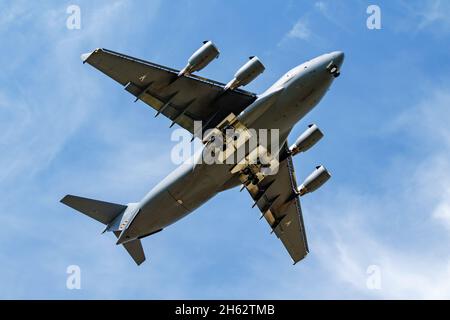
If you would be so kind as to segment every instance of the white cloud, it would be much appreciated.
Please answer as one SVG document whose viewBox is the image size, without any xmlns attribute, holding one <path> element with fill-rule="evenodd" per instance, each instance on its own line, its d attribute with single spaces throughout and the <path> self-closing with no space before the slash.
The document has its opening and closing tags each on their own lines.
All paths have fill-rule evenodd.
<svg viewBox="0 0 450 320">
<path fill-rule="evenodd" d="M 367 206 L 367 202 L 355 201 L 355 197 L 350 197 L 353 203 L 343 204 L 346 196 L 341 194 L 342 198 L 338 198 L 317 210 L 327 210 L 329 214 L 332 207 L 335 213 L 339 212 L 339 218 L 327 216 L 327 227 L 322 232 L 329 232 L 331 236 L 320 238 L 314 237 L 315 248 L 313 254 L 317 255 L 321 265 L 330 273 L 337 283 L 342 282 L 339 287 L 356 290 L 352 297 L 357 298 L 421 299 L 450 298 L 450 274 L 447 266 L 450 259 L 450 255 L 434 256 L 431 243 L 429 252 L 423 250 L 422 241 L 428 243 L 427 239 L 420 239 L 405 217 L 397 217 L 393 220 L 399 219 L 404 220 L 397 227 L 411 232 L 409 245 L 405 248 L 398 243 L 387 241 L 383 238 L 385 231 L 378 234 L 376 229 L 366 216 L 378 217 L 378 219 L 388 219 L 391 215 L 418 214 L 412 211 L 411 206 L 401 203 L 400 207 L 404 206 L 404 212 L 400 212 L 396 209 L 397 205 L 392 203 L 394 200 L 385 195 L 371 201 L 379 201 L 378 205 Z M 379 267 L 381 271 L 381 290 L 371 290 L 366 285 L 368 277 L 367 269 L 371 264 Z M 422 216 L 416 217 L 422 221 L 426 220 L 429 212 L 425 212 Z M 389 228 L 390 221 L 386 220 L 384 228 Z"/>
<path fill-rule="evenodd" d="M 22 23 L 24 20 L 28 20 L 31 16 L 26 6 L 27 2 L 23 1 L 17 0 L 1 7 L 2 15 L 0 15 L 0 30 L 10 27 L 12 23 L 18 24 Z"/>
<path fill-rule="evenodd" d="M 346 3 L 342 2 L 343 3 L 339 2 L 333 3 L 334 8 L 330 8 L 328 4 L 322 1 L 319 1 L 314 4 L 315 7 L 324 18 L 336 26 L 345 31 L 348 32 L 350 31 L 347 26 L 346 26 L 341 22 L 344 21 L 341 16 L 339 16 L 335 13 L 340 12 L 344 12 L 348 10 Z"/>
<path fill-rule="evenodd" d="M 92 270 L 100 279 L 112 255 L 124 254 L 124 265 L 117 268 L 128 267 L 129 257 L 108 237 L 95 237 L 102 227 L 85 218 L 77 219 L 75 212 L 65 216 L 69 210 L 57 202 L 62 195 L 75 191 L 94 198 L 94 189 L 97 194 L 120 195 L 123 199 L 137 189 L 145 191 L 168 170 L 170 163 L 166 158 L 158 156 L 155 150 L 163 150 L 162 146 L 144 140 L 146 135 L 137 129 L 143 122 L 152 121 L 151 112 L 148 119 L 131 121 L 125 117 L 117 118 L 117 114 L 108 103 L 108 96 L 103 89 L 114 81 L 104 76 L 101 81 L 80 62 L 79 54 L 119 38 L 129 39 L 129 25 L 117 27 L 128 9 L 125 1 L 107 1 L 91 6 L 81 4 L 82 16 L 82 29 L 73 31 L 65 28 L 66 13 L 64 4 L 51 4 L 34 6 L 28 2 L 12 2 L 7 15 L 0 18 L 0 30 L 8 27 L 8 34 L 1 38 L 4 43 L 15 43 L 0 58 L 6 62 L 2 75 L 5 85 L 0 90 L 0 187 L 2 194 L 0 210 L 4 228 L 1 237 L 0 260 L 9 262 L 2 269 L 0 297 L 52 298 L 64 296 L 67 292 L 57 290 L 64 287 L 64 270 L 74 257 L 83 262 L 89 261 L 89 252 L 104 259 L 104 265 Z M 141 17 L 149 20 L 157 14 L 157 1 L 145 7 L 150 13 Z M 103 292 L 103 297 L 116 297 L 121 293 L 119 288 L 111 293 Z M 33 18 L 26 21 L 25 31 L 20 24 L 25 13 Z M 81 137 L 86 130 L 90 130 L 88 143 Z M 143 194 L 134 193 L 130 201 L 139 200 Z M 103 158 L 99 157 L 97 148 L 104 148 Z M 91 286 L 90 295 L 96 295 L 96 286 Z M 148 110 L 138 103 L 133 108 Z M 41 275 L 34 279 L 32 269 Z M 60 151 L 68 149 L 73 151 L 69 154 Z M 116 86 L 117 94 L 121 93 L 120 86 Z M 105 119 L 110 121 L 110 126 L 105 126 Z M 69 141 L 77 134 L 77 141 Z M 45 227 L 46 232 L 35 232 Z M 88 167 L 82 161 L 90 161 Z M 127 129 L 127 135 L 120 128 Z"/>
<path fill-rule="evenodd" d="M 295 40 L 310 41 L 312 36 L 312 32 L 311 32 L 308 20 L 304 16 L 297 21 L 287 33 L 283 35 L 283 36 L 277 46 L 281 46 L 289 41 Z"/>
<path fill-rule="evenodd" d="M 450 218 L 450 164 L 447 159 L 450 152 L 450 129 L 446 124 L 449 112 L 450 95 L 448 90 L 431 90 L 429 96 L 416 106 L 410 108 L 394 122 L 395 130 L 394 134 L 402 134 L 411 136 L 416 147 L 426 149 L 418 159 L 406 156 L 390 168 L 385 168 L 387 178 L 380 178 L 381 191 L 371 195 L 363 194 L 355 190 L 337 190 L 334 195 L 320 203 L 314 203 L 312 212 L 325 212 L 314 219 L 315 225 L 324 225 L 311 242 L 315 243 L 314 253 L 338 282 L 340 281 L 356 290 L 355 297 L 391 298 L 396 299 L 450 299 L 450 274 L 449 269 L 450 253 L 441 245 L 449 240 Z M 377 265 L 381 269 L 382 290 L 369 290 L 366 285 L 367 276 L 366 272 L 368 265 Z"/>
<path fill-rule="evenodd" d="M 417 28 L 422 29 L 434 26 L 435 25 L 443 30 L 442 31 L 450 32 L 450 3 L 447 1 L 437 0 L 433 0 L 425 3 L 423 7 L 418 10 L 418 15 L 422 18 Z"/>
<path fill-rule="evenodd" d="M 445 201 L 437 205 L 433 212 L 433 217 L 438 220 L 441 221 L 450 231 L 450 202 Z M 448 198 L 450 199 L 450 195 Z"/>
<path fill-rule="evenodd" d="M 278 45 L 279 46 L 290 40 L 298 40 L 307 41 L 323 47 L 327 43 L 331 40 L 322 37 L 318 33 L 321 29 L 317 23 L 318 21 L 317 16 L 324 18 L 326 22 L 329 22 L 347 32 L 350 30 L 341 22 L 342 19 L 337 18 L 333 12 L 334 8 L 330 8 L 328 4 L 323 1 L 314 2 L 314 8 L 308 11 L 298 19 L 288 32 L 282 37 Z M 334 5 L 338 6 L 340 12 L 346 12 L 346 4 L 339 3 Z"/>
<path fill-rule="evenodd" d="M 292 38 L 304 40 L 308 40 L 311 36 L 311 32 L 308 24 L 306 20 L 300 19 L 295 24 L 292 28 L 287 34 L 287 38 Z"/>
<path fill-rule="evenodd" d="M 91 117 L 95 117 L 96 108 L 103 103 L 102 85 L 109 79 L 102 83 L 97 81 L 87 72 L 80 72 L 82 65 L 78 57 L 86 48 L 86 44 L 95 43 L 97 47 L 110 39 L 117 37 L 117 33 L 110 32 L 111 28 L 122 15 L 126 13 L 128 1 L 117 0 L 95 6 L 95 9 L 81 5 L 82 29 L 75 31 L 64 29 L 67 16 L 64 5 L 58 5 L 48 8 L 30 7 L 28 2 L 15 2 L 8 11 L 8 20 L 3 23 L 13 23 L 23 11 L 34 17 L 27 28 L 45 36 L 37 40 L 28 34 L 28 43 L 21 43 L 25 47 L 16 46 L 17 54 L 8 52 L 9 57 L 6 74 L 11 74 L 11 79 L 16 79 L 24 69 L 23 65 L 31 64 L 26 77 L 19 86 L 12 87 L 16 90 L 0 90 L 0 123 L 3 132 L 0 138 L 0 149 L 2 153 L 0 160 L 0 178 L 5 182 L 25 177 L 29 178 L 46 168 L 60 151 L 68 139 Z M 151 5 L 152 9 L 150 18 L 156 16 L 158 1 Z M 45 54 L 39 53 L 42 41 L 46 41 L 47 48 Z M 129 31 L 122 26 L 119 31 L 126 35 Z M 11 26 L 11 33 L 18 32 L 15 27 Z"/>
<path fill-rule="evenodd" d="M 446 35 L 450 32 L 450 15 L 447 13 L 450 12 L 450 1 L 440 0 L 429 0 L 427 1 L 416 1 L 418 2 L 404 1 L 401 2 L 406 14 L 404 19 L 398 19 L 396 27 L 398 31 L 410 33 L 421 32 L 428 32 L 437 36 Z"/>
</svg>

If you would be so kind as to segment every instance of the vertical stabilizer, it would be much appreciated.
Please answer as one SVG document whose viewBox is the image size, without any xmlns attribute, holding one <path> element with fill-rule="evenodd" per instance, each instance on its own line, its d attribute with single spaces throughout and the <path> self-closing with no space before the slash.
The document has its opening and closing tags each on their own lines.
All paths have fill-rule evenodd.
<svg viewBox="0 0 450 320">
<path fill-rule="evenodd" d="M 140 239 L 135 239 L 137 240 L 130 241 L 123 244 L 124 247 L 136 263 L 138 265 L 142 264 L 145 260 L 146 259 L 142 244 Z M 118 238 L 120 234 L 120 232 L 114 232 L 114 233 Z"/>
</svg>

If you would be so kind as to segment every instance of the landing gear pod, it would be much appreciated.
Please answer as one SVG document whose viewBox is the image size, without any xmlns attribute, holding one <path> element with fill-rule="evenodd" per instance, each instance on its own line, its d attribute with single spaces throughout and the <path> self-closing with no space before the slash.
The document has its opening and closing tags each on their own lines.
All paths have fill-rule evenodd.
<svg viewBox="0 0 450 320">
<path fill-rule="evenodd" d="M 328 181 L 331 176 L 327 169 L 323 166 L 317 166 L 315 171 L 309 175 L 298 189 L 298 194 L 301 196 L 305 195 L 305 194 L 313 192 L 318 189 L 327 181 Z"/>
<path fill-rule="evenodd" d="M 199 71 L 208 65 L 211 61 L 219 56 L 219 51 L 212 41 L 204 41 L 203 46 L 193 53 L 191 57 L 189 58 L 188 63 L 179 73 L 178 76 L 189 75 L 195 71 Z"/>
<path fill-rule="evenodd" d="M 242 66 L 236 73 L 231 81 L 226 85 L 224 89 L 227 90 L 229 89 L 232 90 L 238 87 L 247 85 L 249 83 L 262 73 L 264 72 L 265 68 L 261 61 L 256 56 L 252 56 L 247 63 Z"/>
<path fill-rule="evenodd" d="M 317 125 L 313 124 L 310 124 L 305 132 L 301 134 L 297 140 L 295 142 L 290 148 L 291 155 L 294 156 L 298 154 L 299 153 L 304 152 L 308 150 L 312 147 L 324 136 L 320 129 L 319 129 Z"/>
</svg>

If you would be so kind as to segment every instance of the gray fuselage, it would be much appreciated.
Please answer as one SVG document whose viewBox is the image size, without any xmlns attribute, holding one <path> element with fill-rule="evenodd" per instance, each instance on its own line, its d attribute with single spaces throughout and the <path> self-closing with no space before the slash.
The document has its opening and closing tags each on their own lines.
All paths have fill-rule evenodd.
<svg viewBox="0 0 450 320">
<path fill-rule="evenodd" d="M 235 174 L 231 174 L 229 165 L 199 163 L 197 158 L 202 156 L 202 152 L 197 152 L 192 158 L 181 165 L 153 188 L 137 205 L 136 213 L 125 232 L 124 236 L 128 240 L 139 238 L 164 228 L 185 216 L 222 191 L 236 186 L 241 183 Z M 279 146 L 282 147 L 294 125 L 316 106 L 328 90 L 334 79 L 327 68 L 331 62 L 340 67 L 343 60 L 343 52 L 334 52 L 320 56 L 298 66 L 289 71 L 261 95 L 237 117 L 248 128 L 257 129 L 278 129 L 280 138 Z M 266 100 L 268 96 L 273 96 L 269 104 Z"/>
</svg>

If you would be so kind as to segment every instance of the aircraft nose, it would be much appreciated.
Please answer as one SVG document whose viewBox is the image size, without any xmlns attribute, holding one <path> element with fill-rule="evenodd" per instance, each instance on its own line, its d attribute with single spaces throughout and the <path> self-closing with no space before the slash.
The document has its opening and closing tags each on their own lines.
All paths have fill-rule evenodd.
<svg viewBox="0 0 450 320">
<path fill-rule="evenodd" d="M 344 52 L 340 51 L 336 51 L 331 53 L 332 58 L 331 58 L 335 65 L 337 65 L 339 69 L 340 69 L 344 61 L 345 56 Z"/>
</svg>

